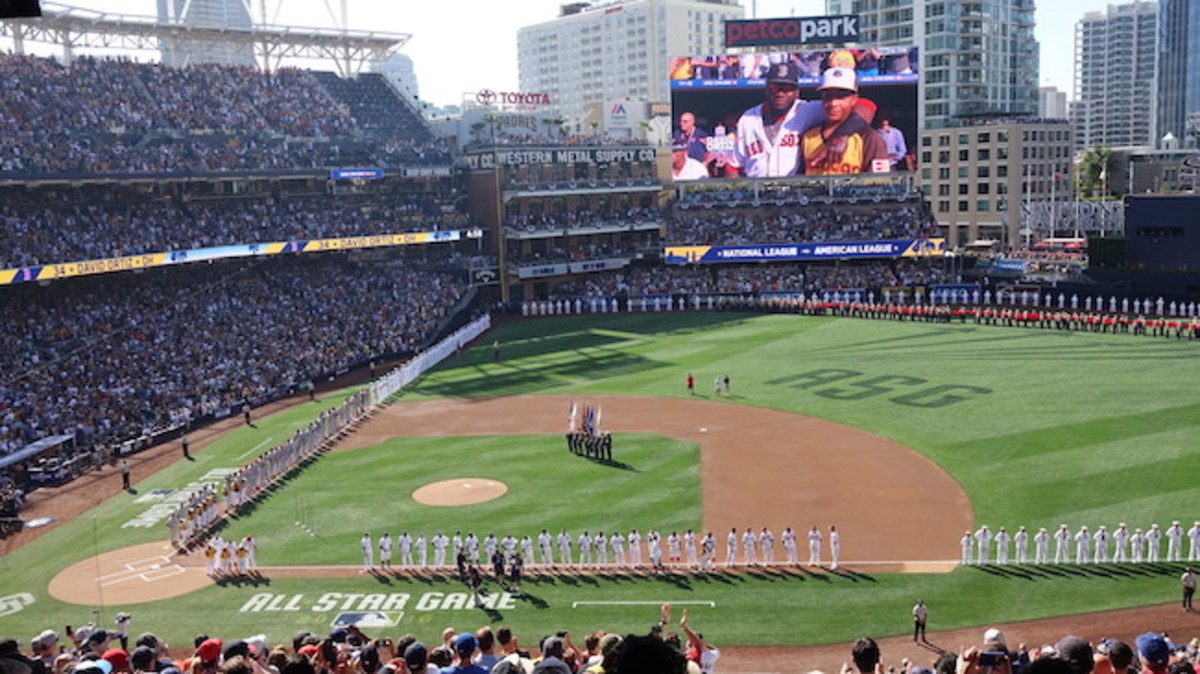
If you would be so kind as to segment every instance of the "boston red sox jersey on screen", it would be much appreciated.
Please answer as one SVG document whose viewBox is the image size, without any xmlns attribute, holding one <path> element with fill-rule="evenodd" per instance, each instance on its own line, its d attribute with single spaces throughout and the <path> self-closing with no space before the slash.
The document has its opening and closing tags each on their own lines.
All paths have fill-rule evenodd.
<svg viewBox="0 0 1200 674">
<path fill-rule="evenodd" d="M 733 152 L 729 162 L 732 166 L 741 168 L 744 175 L 750 177 L 778 177 L 795 175 L 801 151 L 801 137 L 806 130 L 821 123 L 825 117 L 820 101 L 796 102 L 779 125 L 780 129 L 773 142 L 769 139 L 763 123 L 762 104 L 756 105 L 743 113 L 738 122 Z"/>
</svg>

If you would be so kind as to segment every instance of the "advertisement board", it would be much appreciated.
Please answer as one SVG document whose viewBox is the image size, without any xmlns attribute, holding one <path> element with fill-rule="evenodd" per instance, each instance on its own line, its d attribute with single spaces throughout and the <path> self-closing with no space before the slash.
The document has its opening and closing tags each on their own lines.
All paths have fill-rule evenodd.
<svg viewBox="0 0 1200 674">
<path fill-rule="evenodd" d="M 725 177 L 775 178 L 798 175 L 837 175 L 909 171 L 917 170 L 919 48 L 915 47 L 892 47 L 782 51 L 675 57 L 669 61 L 673 148 L 672 166 L 676 181 Z"/>
</svg>

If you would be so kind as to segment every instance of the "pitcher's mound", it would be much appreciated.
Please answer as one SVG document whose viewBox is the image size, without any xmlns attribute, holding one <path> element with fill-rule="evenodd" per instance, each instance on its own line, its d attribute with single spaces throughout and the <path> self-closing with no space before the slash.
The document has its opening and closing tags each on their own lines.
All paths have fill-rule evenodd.
<svg viewBox="0 0 1200 674">
<path fill-rule="evenodd" d="M 496 499 L 504 495 L 509 488 L 504 483 L 484 478 L 463 478 L 427 484 L 415 490 L 412 496 L 419 503 L 436 506 L 460 506 L 481 503 Z"/>
</svg>

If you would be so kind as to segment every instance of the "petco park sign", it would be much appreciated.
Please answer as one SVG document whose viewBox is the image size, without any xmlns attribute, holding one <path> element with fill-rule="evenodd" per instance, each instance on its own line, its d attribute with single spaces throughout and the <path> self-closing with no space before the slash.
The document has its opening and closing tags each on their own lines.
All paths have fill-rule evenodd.
<svg viewBox="0 0 1200 674">
<path fill-rule="evenodd" d="M 526 108 L 551 105 L 551 100 L 547 93 L 539 92 L 516 92 L 496 91 L 489 89 L 482 89 L 475 94 L 475 102 L 482 106 L 499 106 L 505 108 Z"/>
<path fill-rule="evenodd" d="M 823 44 L 839 44 L 858 41 L 858 15 L 841 15 L 837 16 L 725 21 L 725 41 L 727 47 Z"/>
</svg>

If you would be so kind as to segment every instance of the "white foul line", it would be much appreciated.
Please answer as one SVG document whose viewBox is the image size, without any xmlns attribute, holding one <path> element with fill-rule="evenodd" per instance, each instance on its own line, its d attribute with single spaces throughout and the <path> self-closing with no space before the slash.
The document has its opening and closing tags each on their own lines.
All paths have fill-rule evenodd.
<svg viewBox="0 0 1200 674">
<path fill-rule="evenodd" d="M 272 438 L 268 437 L 256 445 L 252 448 L 235 459 L 235 461 L 240 460 L 260 450 L 264 446 L 271 442 Z"/>
<path fill-rule="evenodd" d="M 633 605 L 653 605 L 660 606 L 664 604 L 679 605 L 703 605 L 715 608 L 716 604 L 715 601 L 577 601 L 572 603 L 572 608 L 577 608 L 584 605 L 608 605 L 612 606 Z"/>
</svg>

